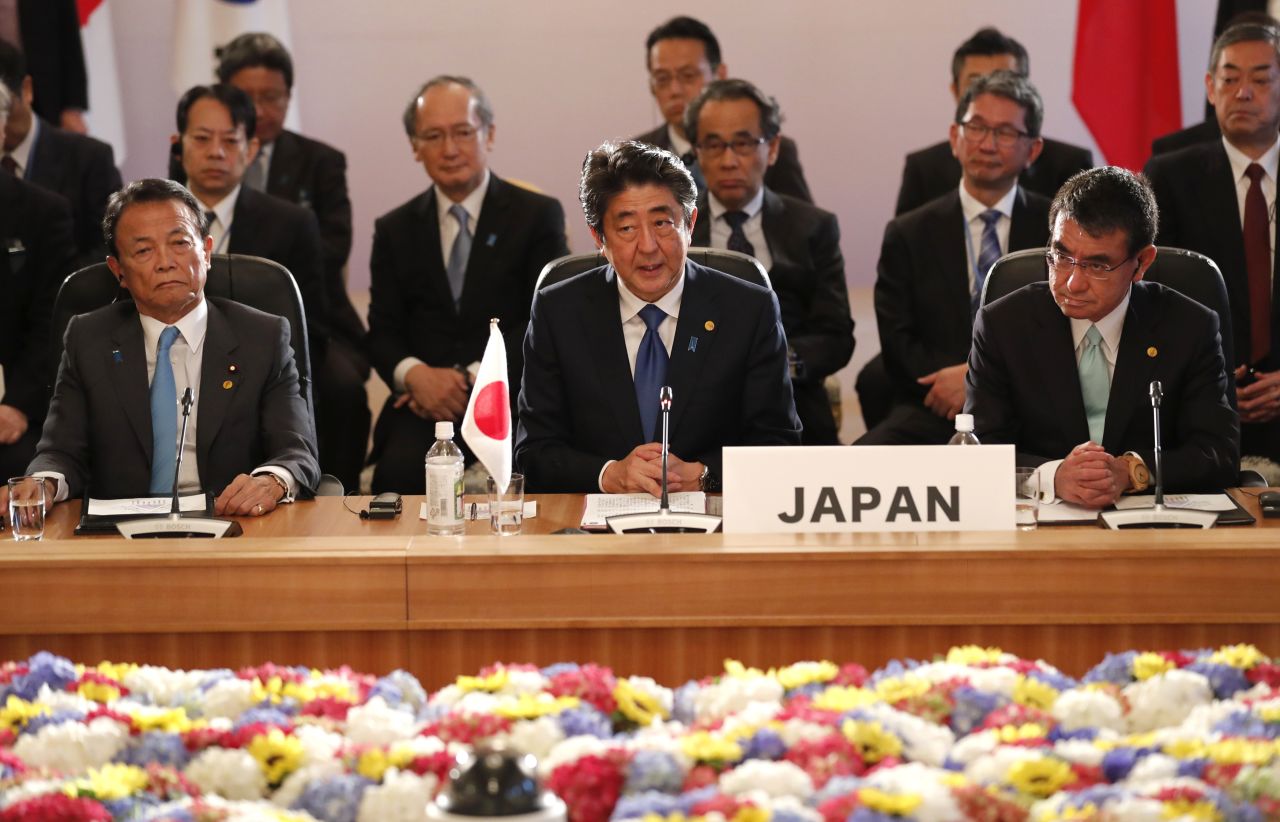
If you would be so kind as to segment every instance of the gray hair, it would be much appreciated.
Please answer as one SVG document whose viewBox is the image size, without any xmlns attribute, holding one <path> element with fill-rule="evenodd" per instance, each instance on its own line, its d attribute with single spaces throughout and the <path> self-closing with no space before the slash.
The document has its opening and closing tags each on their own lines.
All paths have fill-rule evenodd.
<svg viewBox="0 0 1280 822">
<path fill-rule="evenodd" d="M 419 100 L 432 88 L 450 84 L 455 84 L 468 89 L 475 104 L 482 128 L 487 130 L 494 122 L 493 108 L 483 90 L 468 77 L 457 75 L 439 75 L 425 82 L 408 103 L 403 114 L 403 124 L 407 135 L 411 138 L 415 136 L 416 114 Z"/>
<path fill-rule="evenodd" d="M 689 141 L 696 144 L 698 140 L 698 121 L 703 106 L 710 101 L 740 100 L 745 99 L 755 103 L 759 111 L 759 126 L 763 137 L 767 140 L 771 140 L 780 133 L 783 118 L 776 99 L 766 94 L 751 82 L 741 79 L 723 79 L 708 83 L 699 95 L 686 109 L 684 116 L 684 125 Z"/>
<path fill-rule="evenodd" d="M 955 118 L 956 124 L 962 124 L 969 106 L 976 97 L 982 94 L 991 94 L 1007 99 L 1023 108 L 1025 115 L 1025 124 L 1028 135 L 1033 138 L 1039 137 L 1043 122 L 1044 112 L 1043 102 L 1038 92 L 1026 77 L 1007 70 L 1000 70 L 987 75 L 978 77 L 973 80 L 962 96 L 957 107 Z"/>
</svg>

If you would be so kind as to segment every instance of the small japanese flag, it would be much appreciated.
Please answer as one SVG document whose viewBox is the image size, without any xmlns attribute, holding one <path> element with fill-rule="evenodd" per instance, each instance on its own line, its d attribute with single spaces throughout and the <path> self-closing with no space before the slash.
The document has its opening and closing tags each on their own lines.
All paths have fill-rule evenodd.
<svg viewBox="0 0 1280 822">
<path fill-rule="evenodd" d="M 512 444 L 511 417 L 505 344 L 496 319 L 492 319 L 489 338 L 461 427 L 461 435 L 472 451 L 489 472 L 500 489 L 505 491 L 509 483 L 512 470 Z"/>
</svg>

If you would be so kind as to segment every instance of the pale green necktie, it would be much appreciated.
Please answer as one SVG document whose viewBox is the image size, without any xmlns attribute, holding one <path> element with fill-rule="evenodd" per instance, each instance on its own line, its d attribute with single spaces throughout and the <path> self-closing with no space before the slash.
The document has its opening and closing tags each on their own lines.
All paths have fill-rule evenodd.
<svg viewBox="0 0 1280 822">
<path fill-rule="evenodd" d="M 1083 351 L 1078 367 L 1082 395 L 1091 441 L 1102 444 L 1110 384 L 1106 360 L 1101 347 L 1101 335 L 1095 324 L 1091 325 L 1085 334 Z"/>
</svg>

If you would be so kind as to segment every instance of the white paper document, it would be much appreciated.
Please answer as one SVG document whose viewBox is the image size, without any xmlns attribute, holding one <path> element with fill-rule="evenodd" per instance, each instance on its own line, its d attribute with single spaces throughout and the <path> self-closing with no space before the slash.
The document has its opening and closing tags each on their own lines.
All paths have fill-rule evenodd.
<svg viewBox="0 0 1280 822">
<path fill-rule="evenodd" d="M 463 510 L 464 519 L 472 521 L 477 520 L 484 520 L 489 518 L 489 502 L 464 503 Z M 533 518 L 537 516 L 537 500 L 528 500 L 523 503 L 523 518 Z M 428 516 L 428 508 L 427 503 L 423 501 L 420 505 L 419 520 L 427 521 Z"/>
<path fill-rule="evenodd" d="M 1095 523 L 1101 510 L 1059 501 L 1052 504 L 1041 503 L 1038 507 L 1037 520 L 1041 524 Z"/>
<path fill-rule="evenodd" d="M 1165 507 L 1217 512 L 1235 511 L 1236 504 L 1227 493 L 1210 493 L 1208 494 L 1165 494 L 1163 500 Z M 1154 494 L 1145 494 L 1123 497 L 1114 504 L 1118 510 L 1153 507 L 1154 503 Z"/>
<path fill-rule="evenodd" d="M 169 514 L 172 504 L 170 496 L 156 497 L 130 498 L 102 500 L 89 498 L 86 513 L 90 516 L 154 515 Z M 180 496 L 179 509 L 183 512 L 202 512 L 206 510 L 206 496 L 203 492 Z"/>
<path fill-rule="evenodd" d="M 656 513 L 660 506 L 660 500 L 646 493 L 635 493 L 631 494 L 587 494 L 581 528 L 588 530 L 603 530 L 607 528 L 606 518 L 619 515 L 642 513 Z M 700 492 L 680 492 L 669 495 L 670 511 L 682 513 L 706 513 L 706 493 Z"/>
</svg>

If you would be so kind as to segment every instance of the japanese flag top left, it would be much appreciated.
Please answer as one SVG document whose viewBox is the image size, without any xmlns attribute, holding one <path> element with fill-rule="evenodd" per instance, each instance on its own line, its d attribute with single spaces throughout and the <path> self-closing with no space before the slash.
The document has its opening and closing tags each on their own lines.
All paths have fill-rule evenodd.
<svg viewBox="0 0 1280 822">
<path fill-rule="evenodd" d="M 508 487 L 512 470 L 512 426 L 505 344 L 496 319 L 492 318 L 489 337 L 461 427 L 461 435 L 468 446 L 494 479 L 495 484 L 503 491 Z"/>
</svg>

